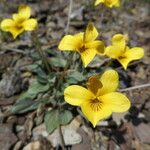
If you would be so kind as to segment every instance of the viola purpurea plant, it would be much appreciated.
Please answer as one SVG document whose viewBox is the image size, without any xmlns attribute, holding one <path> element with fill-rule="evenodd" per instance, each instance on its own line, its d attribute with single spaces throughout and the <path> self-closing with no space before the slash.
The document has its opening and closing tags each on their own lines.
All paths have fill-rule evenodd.
<svg viewBox="0 0 150 150">
<path fill-rule="evenodd" d="M 107 67 L 101 72 L 97 72 L 96 69 L 93 76 L 87 76 L 91 69 L 85 70 L 92 61 L 96 55 L 108 57 L 118 60 L 125 70 L 129 63 L 134 60 L 141 59 L 144 55 L 144 51 L 142 48 L 138 47 L 129 48 L 127 45 L 127 40 L 125 35 L 119 34 L 114 35 L 112 39 L 112 45 L 106 45 L 104 41 L 98 39 L 98 31 L 94 25 L 91 21 L 86 27 L 85 31 L 72 35 L 66 35 L 62 37 L 58 46 L 59 51 L 57 51 L 55 55 L 55 59 L 42 54 L 42 58 L 46 59 L 49 64 L 46 65 L 46 67 L 50 66 L 47 73 L 42 66 L 39 68 L 39 59 L 38 61 L 38 65 L 34 64 L 31 68 L 35 70 L 38 75 L 36 76 L 36 82 L 30 86 L 27 92 L 23 96 L 23 100 L 18 102 L 13 108 L 15 113 L 22 113 L 33 110 L 38 109 L 45 106 L 46 104 L 50 104 L 51 108 L 50 112 L 44 109 L 46 111 L 44 121 L 47 129 L 49 133 L 53 132 L 57 128 L 70 122 L 73 117 L 72 113 L 68 108 L 72 109 L 71 105 L 80 107 L 86 119 L 90 121 L 95 128 L 97 123 L 102 120 L 107 118 L 114 112 L 123 112 L 128 111 L 131 105 L 130 100 L 123 94 L 117 91 L 119 84 L 119 76 L 115 69 L 108 69 Z M 31 14 L 31 8 L 26 5 L 20 6 L 17 14 L 13 14 L 12 19 L 5 19 L 2 21 L 0 26 L 3 31 L 12 33 L 14 40 L 19 35 L 25 31 L 31 31 L 36 29 L 38 24 L 36 18 L 30 18 Z M 74 75 L 69 75 L 69 67 L 75 67 L 75 65 L 71 64 L 68 67 L 66 64 L 66 60 L 62 58 L 58 57 L 58 53 L 65 52 L 70 52 L 77 52 L 81 57 L 81 59 L 85 68 L 80 72 L 74 68 Z M 109 7 L 120 7 L 120 0 L 96 0 L 95 5 L 102 3 Z M 55 71 L 57 67 L 61 67 L 61 72 L 57 72 Z M 38 94 L 48 95 L 38 99 Z M 83 86 L 88 77 L 89 77 L 86 84 L 86 88 Z M 75 60 L 75 63 L 79 64 L 78 60 Z M 71 78 L 73 78 L 73 82 L 69 82 Z M 25 104 L 26 108 L 22 110 Z M 39 49 L 40 53 L 44 52 Z M 78 79 L 82 76 L 82 80 Z M 64 105 L 64 99 L 66 103 Z M 72 58 L 69 59 L 72 61 Z M 68 69 L 68 72 L 65 70 Z M 40 75 L 40 78 L 37 77 Z M 62 57 L 65 55 L 61 55 Z M 63 60 L 63 64 L 61 61 Z"/>
<path fill-rule="evenodd" d="M 36 29 L 38 24 L 36 19 L 32 18 L 30 18 L 31 14 L 31 8 L 29 6 L 25 5 L 21 5 L 18 10 L 18 13 L 13 14 L 11 19 L 4 19 L 1 23 L 1 30 L 5 31 L 6 32 L 10 32 L 13 36 L 14 39 L 20 34 L 25 31 L 32 31 Z"/>
</svg>

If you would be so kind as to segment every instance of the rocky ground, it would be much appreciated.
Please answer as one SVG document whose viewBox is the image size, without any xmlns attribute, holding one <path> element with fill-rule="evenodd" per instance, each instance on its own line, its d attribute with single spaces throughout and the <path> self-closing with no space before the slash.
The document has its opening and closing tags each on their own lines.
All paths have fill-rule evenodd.
<svg viewBox="0 0 150 150">
<path fill-rule="evenodd" d="M 32 9 L 32 16 L 38 19 L 39 25 L 38 29 L 31 33 L 25 33 L 15 40 L 8 34 L 0 31 L 0 150 L 38 150 L 61 149 L 59 133 L 58 129 L 49 135 L 46 130 L 43 121 L 44 112 L 40 112 L 35 110 L 19 114 L 12 114 L 8 113 L 10 109 L 16 102 L 22 93 L 27 90 L 34 76 L 30 71 L 26 69 L 26 66 L 34 63 L 33 55 L 35 48 L 33 41 L 33 37 L 36 33 L 40 41 L 42 50 L 46 49 L 52 52 L 57 50 L 57 46 L 62 36 L 65 32 L 67 22 L 69 5 L 69 0 L 0 0 L 0 20 L 11 16 L 12 13 L 17 11 L 19 4 L 28 4 Z M 100 37 L 109 43 L 112 36 L 116 33 L 125 33 L 129 38 L 129 45 L 143 47 L 145 51 L 145 55 L 143 59 L 131 63 L 126 72 L 116 62 L 112 63 L 118 71 L 121 77 L 121 84 L 120 88 L 124 89 L 133 86 L 150 83 L 150 51 L 149 46 L 150 34 L 149 30 L 150 24 L 149 12 L 150 8 L 150 0 L 122 0 L 123 6 L 117 9 L 111 9 L 101 6 L 94 8 L 92 0 L 74 0 L 71 16 L 71 20 L 68 32 L 73 34 L 84 30 L 89 20 L 94 22 L 95 26 L 100 30 Z M 150 87 L 149 87 L 132 90 L 124 91 L 132 101 L 132 106 L 129 112 L 121 114 L 113 114 L 112 117 L 99 123 L 94 130 L 84 118 L 78 109 L 78 115 L 76 115 L 69 125 L 63 126 L 62 129 L 67 149 L 74 150 L 107 150 L 125 150 L 129 149 L 142 150 L 150 150 Z M 98 69 L 99 64 L 96 65 Z"/>
</svg>

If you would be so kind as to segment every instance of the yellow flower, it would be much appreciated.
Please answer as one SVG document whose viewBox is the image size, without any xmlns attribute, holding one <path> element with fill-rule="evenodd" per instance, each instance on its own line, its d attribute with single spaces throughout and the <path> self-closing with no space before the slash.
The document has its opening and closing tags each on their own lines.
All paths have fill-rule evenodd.
<svg viewBox="0 0 150 150">
<path fill-rule="evenodd" d="M 64 98 L 66 102 L 72 105 L 76 106 L 80 106 L 83 113 L 86 117 L 93 125 L 95 127 L 98 121 L 102 120 L 102 119 L 106 118 L 112 114 L 112 112 L 122 112 L 127 111 L 130 107 L 130 102 L 126 96 L 118 92 L 115 92 L 118 86 L 119 79 L 118 74 L 115 70 L 109 70 L 105 72 L 100 76 L 94 76 L 90 77 L 87 83 L 87 88 L 82 87 L 77 85 L 73 85 L 66 88 L 64 92 Z"/>
<path fill-rule="evenodd" d="M 112 45 L 107 47 L 106 50 L 105 54 L 111 58 L 116 59 L 117 59 L 121 65 L 122 65 L 124 69 L 126 69 L 128 65 L 131 61 L 141 59 L 144 55 L 144 49 L 143 49 L 139 47 L 130 48 L 127 46 L 126 45 L 126 37 L 124 35 L 120 34 L 117 34 L 113 36 L 112 41 Z"/>
<path fill-rule="evenodd" d="M 19 8 L 18 13 L 13 14 L 12 19 L 5 19 L 1 22 L 1 26 L 0 24 L 2 30 L 6 32 L 10 32 L 13 36 L 14 39 L 20 34 L 25 31 L 30 31 L 34 30 L 37 26 L 37 24 L 38 24 L 36 19 L 30 18 L 31 14 L 31 10 L 29 6 L 23 5 L 22 4 Z"/>
<path fill-rule="evenodd" d="M 96 0 L 95 5 L 96 6 L 101 3 L 103 3 L 108 7 L 112 8 L 114 6 L 115 7 L 119 7 L 120 5 L 120 0 Z"/>
<path fill-rule="evenodd" d="M 58 49 L 63 50 L 75 51 L 81 54 L 81 58 L 85 67 L 92 61 L 96 54 L 102 55 L 104 52 L 104 43 L 102 41 L 96 40 L 94 39 L 96 39 L 98 35 L 98 31 L 97 30 L 94 26 L 93 23 L 89 23 L 87 27 L 85 32 L 83 32 L 73 35 L 68 35 L 64 36 L 60 42 Z"/>
</svg>

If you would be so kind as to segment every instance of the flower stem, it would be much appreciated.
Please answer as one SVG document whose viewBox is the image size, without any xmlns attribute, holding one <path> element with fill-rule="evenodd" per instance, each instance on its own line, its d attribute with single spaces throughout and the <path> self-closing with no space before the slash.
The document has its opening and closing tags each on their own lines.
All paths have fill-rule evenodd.
<svg viewBox="0 0 150 150">
<path fill-rule="evenodd" d="M 47 57 L 47 55 L 46 57 L 42 49 L 41 48 L 41 44 L 38 38 L 39 37 L 35 37 L 34 39 L 33 37 L 33 40 L 36 46 L 36 49 L 38 53 L 41 58 L 44 65 L 48 73 L 51 73 L 51 71 Z"/>
<path fill-rule="evenodd" d="M 59 131 L 61 142 L 62 150 L 66 150 L 65 145 L 65 143 L 62 131 L 61 126 L 60 124 L 59 127 L 58 126 L 59 130 Z"/>
<path fill-rule="evenodd" d="M 68 34 L 69 30 L 70 22 L 70 18 L 72 10 L 73 0 L 70 0 L 69 6 L 68 17 L 66 28 L 65 30 L 65 34 Z M 65 143 L 62 131 L 61 125 L 60 123 L 58 129 L 59 127 L 59 133 L 61 141 L 62 150 L 66 150 L 65 145 Z M 62 74 L 60 79 L 58 80 L 57 85 L 58 88 L 60 87 L 65 75 L 66 70 L 68 67 L 69 64 L 70 66 L 70 62 L 68 65 L 67 64 L 64 70 L 64 73 Z M 56 87 L 56 89 L 55 98 L 58 99 L 56 97 L 58 89 Z M 58 110 L 59 109 L 60 112 L 61 106 L 59 106 Z M 60 100 L 57 100 L 57 104 L 59 101 Z"/>
</svg>

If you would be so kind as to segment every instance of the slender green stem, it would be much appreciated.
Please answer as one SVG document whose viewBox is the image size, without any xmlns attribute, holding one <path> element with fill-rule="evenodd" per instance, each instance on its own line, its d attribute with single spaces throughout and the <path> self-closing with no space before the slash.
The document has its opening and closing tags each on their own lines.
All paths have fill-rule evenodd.
<svg viewBox="0 0 150 150">
<path fill-rule="evenodd" d="M 61 142 L 61 145 L 63 150 L 66 150 L 65 145 L 65 143 L 62 131 L 61 126 L 60 124 L 59 126 L 59 130 Z"/>
<path fill-rule="evenodd" d="M 69 30 L 71 16 L 73 1 L 74 0 L 70 0 L 69 7 L 68 16 L 67 25 L 65 30 L 65 34 L 68 34 Z M 61 126 L 61 124 L 59 124 L 59 132 L 61 139 L 61 145 L 63 150 L 66 150 L 65 145 L 65 143 L 62 131 Z M 58 87 L 58 89 L 61 84 L 64 78 L 65 73 L 67 69 L 70 65 L 70 61 L 69 60 L 69 64 L 67 64 L 64 70 L 64 72 L 61 77 L 61 79 L 59 79 L 57 85 Z M 59 106 L 59 112 L 61 108 L 60 107 L 62 106 Z M 57 90 L 56 93 L 55 95 L 57 95 Z M 57 102 L 58 104 L 58 101 Z"/>
<path fill-rule="evenodd" d="M 36 49 L 39 55 L 40 56 L 45 67 L 49 74 L 50 72 L 51 74 L 51 71 L 47 57 L 47 55 L 46 57 L 42 49 L 41 48 L 41 44 L 38 38 L 39 37 L 35 37 L 34 39 L 33 37 L 34 44 L 35 42 Z"/>
</svg>

